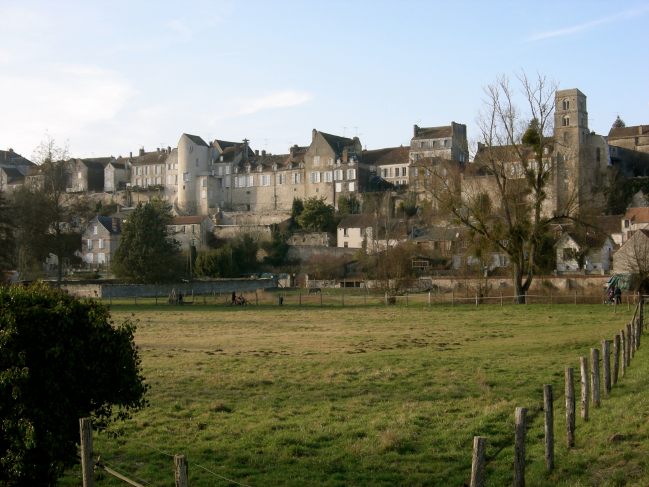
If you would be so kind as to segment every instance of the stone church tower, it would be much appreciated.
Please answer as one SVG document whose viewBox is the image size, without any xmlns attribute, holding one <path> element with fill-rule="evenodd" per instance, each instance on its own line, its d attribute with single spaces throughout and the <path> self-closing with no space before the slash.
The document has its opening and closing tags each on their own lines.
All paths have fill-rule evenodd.
<svg viewBox="0 0 649 487">
<path fill-rule="evenodd" d="M 587 97 L 579 89 L 557 90 L 555 97 L 554 151 L 556 159 L 556 170 L 553 185 L 555 189 L 557 210 L 562 211 L 566 208 L 571 215 L 580 212 L 597 212 L 603 204 L 607 168 L 609 164 L 608 147 L 603 137 L 590 131 L 588 127 Z"/>
</svg>

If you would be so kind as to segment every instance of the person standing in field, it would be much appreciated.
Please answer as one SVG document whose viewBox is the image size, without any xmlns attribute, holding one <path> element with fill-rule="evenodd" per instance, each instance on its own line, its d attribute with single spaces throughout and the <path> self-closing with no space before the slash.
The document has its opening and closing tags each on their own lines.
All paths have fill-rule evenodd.
<svg viewBox="0 0 649 487">
<path fill-rule="evenodd" d="M 232 305 L 236 304 L 236 293 L 234 290 L 232 293 Z"/>
<path fill-rule="evenodd" d="M 621 292 L 620 288 L 616 286 L 614 291 L 615 301 L 617 304 L 621 304 Z"/>
</svg>

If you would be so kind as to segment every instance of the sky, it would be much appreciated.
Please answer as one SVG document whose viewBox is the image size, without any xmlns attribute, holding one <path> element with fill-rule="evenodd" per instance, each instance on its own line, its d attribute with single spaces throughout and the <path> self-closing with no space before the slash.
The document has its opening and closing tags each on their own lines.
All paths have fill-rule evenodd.
<svg viewBox="0 0 649 487">
<path fill-rule="evenodd" d="M 147 151 L 176 145 L 183 132 L 201 136 L 205 140 L 250 141 L 251 148 L 285 154 L 292 145 L 308 146 L 313 128 L 338 135 L 357 136 L 368 150 L 409 144 L 414 123 L 424 127 L 448 125 L 453 121 L 467 125 L 470 140 L 477 135 L 475 120 L 484 98 L 483 88 L 504 73 L 515 83 L 517 73 L 540 74 L 559 83 L 560 89 L 579 88 L 588 98 L 589 128 L 606 136 L 618 113 L 627 125 L 649 124 L 649 64 L 645 49 L 649 22 L 649 1 L 510 1 L 283 1 L 65 1 L 0 0 L 0 149 L 11 148 L 28 158 L 40 142 L 51 136 L 74 157 L 125 156 L 143 147 Z"/>
</svg>

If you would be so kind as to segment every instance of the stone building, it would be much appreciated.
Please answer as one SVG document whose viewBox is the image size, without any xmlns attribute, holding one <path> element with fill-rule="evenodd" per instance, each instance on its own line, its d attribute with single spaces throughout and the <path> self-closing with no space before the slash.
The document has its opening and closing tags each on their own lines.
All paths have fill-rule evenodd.
<svg viewBox="0 0 649 487">
<path fill-rule="evenodd" d="M 608 235 L 596 234 L 582 234 L 570 232 L 565 232 L 555 245 L 556 250 L 557 268 L 557 273 L 579 273 L 581 272 L 589 274 L 598 273 L 606 274 L 611 270 L 613 253 L 616 249 L 616 245 L 612 238 Z"/>
<path fill-rule="evenodd" d="M 629 126 L 631 127 L 621 126 L 623 123 L 618 117 L 606 138 L 609 145 L 620 147 L 630 150 L 649 154 L 649 125 Z"/>
<path fill-rule="evenodd" d="M 71 166 L 71 186 L 70 190 L 74 192 L 104 192 L 104 165 L 115 160 L 113 157 L 107 158 L 91 159 L 70 159 L 69 163 Z"/>
<path fill-rule="evenodd" d="M 198 249 L 204 248 L 208 246 L 210 235 L 213 235 L 214 228 L 214 224 L 211 218 L 207 216 L 180 216 L 174 218 L 171 227 L 174 237 L 181 245 L 181 250 L 188 250 L 192 245 Z"/>
<path fill-rule="evenodd" d="M 81 251 L 84 264 L 89 267 L 109 267 L 113 261 L 114 254 L 118 246 L 121 235 L 121 222 L 119 218 L 98 216 L 90 220 L 82 235 L 82 247 Z"/>
<path fill-rule="evenodd" d="M 35 165 L 30 161 L 13 151 L 13 148 L 6 151 L 0 149 L 0 191 L 10 192 L 24 184 L 26 173 Z"/>
<path fill-rule="evenodd" d="M 131 171 L 129 162 L 124 162 L 110 161 L 104 168 L 104 192 L 111 193 L 124 190 L 126 189 L 126 184 L 130 182 L 130 173 Z"/>
</svg>

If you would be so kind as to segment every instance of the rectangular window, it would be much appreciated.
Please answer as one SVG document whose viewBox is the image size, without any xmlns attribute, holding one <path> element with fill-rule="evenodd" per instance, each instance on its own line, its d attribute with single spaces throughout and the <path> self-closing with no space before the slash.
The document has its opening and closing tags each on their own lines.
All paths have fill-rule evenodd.
<svg viewBox="0 0 649 487">
<path fill-rule="evenodd" d="M 86 261 L 88 264 L 92 264 L 93 262 L 93 255 L 92 253 L 88 253 L 86 257 Z"/>
<path fill-rule="evenodd" d="M 403 177 L 407 176 L 407 168 L 405 167 L 403 167 L 401 172 Z"/>
<path fill-rule="evenodd" d="M 350 182 L 349 185 L 349 191 L 351 192 L 355 191 L 355 184 L 354 182 Z"/>
<path fill-rule="evenodd" d="M 299 173 L 292 173 L 292 183 L 295 184 L 300 184 L 301 180 L 301 174 Z"/>
<path fill-rule="evenodd" d="M 217 174 L 220 176 L 224 175 L 223 174 L 223 168 L 224 167 L 220 166 L 217 169 Z"/>
<path fill-rule="evenodd" d="M 206 190 L 201 190 L 201 199 L 206 199 Z"/>
<path fill-rule="evenodd" d="M 167 178 L 167 184 L 171 185 L 174 184 L 174 175 L 168 175 Z"/>
<path fill-rule="evenodd" d="M 87 239 L 87 248 L 88 250 L 92 250 L 93 248 L 93 241 L 91 239 Z"/>
<path fill-rule="evenodd" d="M 414 177 L 418 177 L 418 168 L 413 168 L 413 173 Z"/>
<path fill-rule="evenodd" d="M 152 178 L 147 178 L 146 180 L 147 186 L 151 185 L 152 181 Z"/>
<path fill-rule="evenodd" d="M 333 174 L 332 171 L 326 171 L 324 174 L 324 181 L 327 183 L 332 182 L 333 178 Z"/>
<path fill-rule="evenodd" d="M 312 183 L 320 183 L 321 181 L 321 173 L 317 172 L 311 172 L 309 175 L 309 182 Z"/>
<path fill-rule="evenodd" d="M 191 181 L 191 173 L 183 173 L 182 178 L 183 182 L 187 182 Z"/>
<path fill-rule="evenodd" d="M 348 169 L 347 172 L 347 178 L 348 180 L 352 180 L 356 179 L 356 169 Z"/>
<path fill-rule="evenodd" d="M 141 184 L 141 180 L 142 179 L 138 178 L 136 180 L 136 186 L 140 186 Z"/>
<path fill-rule="evenodd" d="M 337 192 L 341 192 L 342 190 L 342 183 L 335 183 L 335 191 Z"/>
<path fill-rule="evenodd" d="M 263 186 L 270 186 L 271 182 L 270 179 L 270 175 L 261 175 L 260 178 L 260 185 Z"/>
<path fill-rule="evenodd" d="M 333 165 L 333 158 L 329 158 L 328 161 L 328 165 L 331 166 Z"/>
<path fill-rule="evenodd" d="M 387 169 L 383 169 L 382 172 L 383 172 L 383 176 L 384 178 L 388 177 L 388 171 Z"/>
<path fill-rule="evenodd" d="M 415 189 L 419 189 L 419 182 L 420 181 L 416 180 L 414 182 L 414 187 Z"/>
<path fill-rule="evenodd" d="M 104 239 L 99 239 L 98 242 L 98 248 L 100 249 L 104 249 Z"/>
<path fill-rule="evenodd" d="M 342 170 L 339 169 L 334 171 L 334 180 L 338 181 L 343 179 L 343 170 Z"/>
<path fill-rule="evenodd" d="M 203 187 L 207 187 L 207 179 L 202 179 L 201 182 L 201 186 Z"/>
<path fill-rule="evenodd" d="M 156 177 L 155 179 L 155 183 L 156 185 L 160 185 L 162 184 L 161 181 L 161 177 Z"/>
<path fill-rule="evenodd" d="M 278 185 L 282 185 L 286 184 L 286 175 L 284 174 L 278 174 L 276 180 Z"/>
<path fill-rule="evenodd" d="M 155 165 L 155 174 L 160 174 L 160 165 Z"/>
<path fill-rule="evenodd" d="M 365 228 L 360 228 L 360 236 L 363 237 L 365 236 Z"/>
<path fill-rule="evenodd" d="M 395 177 L 399 177 L 400 173 L 400 167 L 399 169 L 398 167 L 394 169 L 394 173 Z"/>
<path fill-rule="evenodd" d="M 230 166 L 225 166 L 225 174 L 228 175 L 230 174 Z"/>
<path fill-rule="evenodd" d="M 343 228 L 343 236 L 345 237 L 349 237 L 349 231 L 346 227 L 344 230 Z"/>
<path fill-rule="evenodd" d="M 315 167 L 319 167 L 320 165 L 320 156 L 314 156 L 313 161 L 314 168 Z"/>
<path fill-rule="evenodd" d="M 228 176 L 226 176 L 225 181 L 225 187 L 228 188 L 230 187 L 230 177 Z"/>
<path fill-rule="evenodd" d="M 98 234 L 98 228 L 97 226 L 93 226 L 93 234 L 96 235 Z"/>
<path fill-rule="evenodd" d="M 236 175 L 234 178 L 234 188 L 238 188 L 239 186 L 239 179 Z"/>
<path fill-rule="evenodd" d="M 149 168 L 150 167 L 146 166 L 144 168 L 144 174 L 147 175 L 149 174 Z"/>
</svg>

